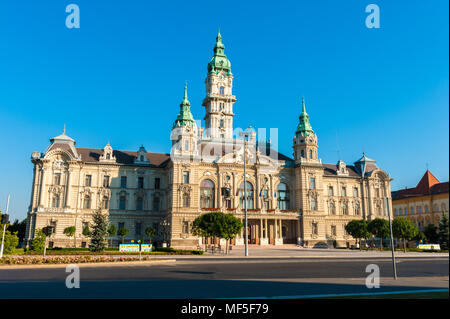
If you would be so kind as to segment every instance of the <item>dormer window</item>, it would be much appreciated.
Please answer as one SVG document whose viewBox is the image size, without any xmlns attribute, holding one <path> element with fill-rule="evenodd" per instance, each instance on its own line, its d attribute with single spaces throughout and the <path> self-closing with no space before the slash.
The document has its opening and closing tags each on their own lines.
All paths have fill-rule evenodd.
<svg viewBox="0 0 450 319">
<path fill-rule="evenodd" d="M 135 161 L 136 164 L 149 164 L 149 162 L 146 156 L 146 151 L 144 147 L 145 146 L 141 146 L 138 151 L 137 154 Z"/>
<path fill-rule="evenodd" d="M 115 162 L 116 160 L 116 159 L 113 155 L 113 150 L 110 144 L 109 143 L 104 147 L 104 151 L 103 153 L 100 157 L 100 162 Z"/>
</svg>

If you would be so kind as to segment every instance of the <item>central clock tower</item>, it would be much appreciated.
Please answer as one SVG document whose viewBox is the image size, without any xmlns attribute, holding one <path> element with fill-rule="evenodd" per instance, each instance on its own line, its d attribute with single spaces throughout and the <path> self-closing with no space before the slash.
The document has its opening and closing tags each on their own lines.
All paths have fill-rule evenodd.
<svg viewBox="0 0 450 319">
<path fill-rule="evenodd" d="M 206 95 L 202 104 L 205 108 L 205 130 L 206 138 L 217 140 L 231 140 L 233 137 L 233 105 L 236 99 L 232 94 L 233 78 L 231 71 L 231 64 L 224 52 L 225 47 L 222 41 L 220 30 L 216 38 L 216 43 L 214 49 L 214 55 L 208 65 L 208 73 L 205 81 L 206 87 Z"/>
</svg>

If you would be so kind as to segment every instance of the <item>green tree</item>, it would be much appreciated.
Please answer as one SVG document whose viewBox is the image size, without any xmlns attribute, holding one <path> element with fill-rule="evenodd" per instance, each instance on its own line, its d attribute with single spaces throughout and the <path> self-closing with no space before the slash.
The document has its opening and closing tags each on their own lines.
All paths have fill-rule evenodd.
<svg viewBox="0 0 450 319">
<path fill-rule="evenodd" d="M 440 248 L 443 250 L 448 250 L 449 248 L 449 221 L 448 216 L 444 213 L 439 223 L 439 240 Z"/>
<path fill-rule="evenodd" d="M 37 229 L 35 233 L 35 237 L 31 240 L 30 246 L 30 250 L 36 252 L 43 252 L 46 244 L 46 235 L 42 229 Z"/>
<path fill-rule="evenodd" d="M 214 229 L 214 220 L 216 216 L 215 213 L 209 213 L 198 216 L 193 222 L 192 225 L 191 233 L 195 236 L 203 237 L 205 240 L 205 249 L 206 251 L 206 247 L 207 239 L 215 236 Z"/>
<path fill-rule="evenodd" d="M 345 227 L 346 232 L 352 236 L 358 243 L 358 239 L 359 241 L 360 251 L 362 248 L 362 238 L 366 239 L 370 238 L 371 234 L 368 230 L 368 221 L 364 220 L 351 220 Z"/>
<path fill-rule="evenodd" d="M 403 217 L 396 217 L 393 222 L 392 225 L 394 238 L 395 237 L 398 239 L 402 239 L 403 241 L 404 252 L 406 252 L 406 242 L 407 240 L 411 240 L 413 238 L 418 234 L 418 230 L 416 226 L 415 226 L 413 222 Z"/>
<path fill-rule="evenodd" d="M 13 224 L 10 224 L 8 230 L 12 233 L 17 232 L 17 235 L 19 240 L 19 244 L 23 243 L 25 238 L 26 226 L 27 222 L 27 218 L 26 218 L 19 222 L 20 221 L 16 219 Z"/>
<path fill-rule="evenodd" d="M 108 234 L 110 238 L 110 247 L 112 247 L 112 239 L 113 241 L 112 236 L 113 238 L 116 234 L 117 230 L 115 225 L 111 224 L 108 228 Z"/>
<path fill-rule="evenodd" d="M 129 230 L 127 228 L 123 227 L 121 228 L 119 228 L 117 232 L 117 235 L 121 237 L 122 239 L 122 244 L 124 244 L 124 238 L 129 234 Z"/>
<path fill-rule="evenodd" d="M 425 228 L 423 232 L 426 238 L 427 243 L 435 243 L 435 244 L 439 242 L 439 238 L 438 229 L 434 224 L 428 224 Z"/>
<path fill-rule="evenodd" d="M 387 220 L 379 218 L 375 218 L 375 219 L 369 222 L 367 228 L 369 232 L 380 239 L 380 248 L 382 251 L 383 245 L 383 238 L 385 238 L 389 236 L 389 223 Z"/>
<path fill-rule="evenodd" d="M 70 237 L 74 236 L 76 231 L 76 227 L 75 226 L 71 226 L 66 228 L 63 230 L 63 232 L 66 236 L 70 238 Z"/>
<path fill-rule="evenodd" d="M 101 213 L 101 210 L 96 210 L 92 217 L 93 218 L 93 222 L 91 235 L 91 239 L 89 247 L 89 250 L 95 252 L 99 252 L 103 251 L 107 245 L 107 239 L 108 233 L 107 229 L 108 225 L 107 216 Z"/>
<path fill-rule="evenodd" d="M 12 253 L 19 243 L 19 239 L 17 235 L 17 232 L 12 232 L 8 229 L 11 227 L 7 224 L 5 233 L 3 250 L 4 254 L 8 254 Z M 4 225 L 0 223 L 0 246 L 2 242 Z"/>
<path fill-rule="evenodd" d="M 226 254 L 228 254 L 228 252 L 229 240 L 234 239 L 236 235 L 240 233 L 243 227 L 243 224 L 240 219 L 236 218 L 234 215 L 230 214 L 224 214 L 221 237 L 226 239 Z"/>
<path fill-rule="evenodd" d="M 151 240 L 156 234 L 156 229 L 152 227 L 147 227 L 145 230 L 145 234 L 146 234 L 150 241 L 151 244 Z"/>
</svg>

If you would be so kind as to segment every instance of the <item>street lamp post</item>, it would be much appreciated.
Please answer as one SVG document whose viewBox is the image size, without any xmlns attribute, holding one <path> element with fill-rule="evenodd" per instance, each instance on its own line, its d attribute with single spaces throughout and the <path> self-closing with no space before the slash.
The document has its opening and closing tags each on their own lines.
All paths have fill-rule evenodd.
<svg viewBox="0 0 450 319">
<path fill-rule="evenodd" d="M 248 138 L 250 134 L 251 133 L 247 131 L 252 128 L 251 127 L 251 125 L 246 131 L 242 132 L 239 133 L 239 135 L 244 137 L 244 158 L 243 156 L 244 164 L 244 221 L 245 219 L 244 225 L 245 255 L 246 256 L 248 256 L 248 230 L 247 209 L 247 199 L 246 178 L 246 161 L 248 142 Z"/>
<path fill-rule="evenodd" d="M 394 275 L 394 279 L 397 279 L 396 263 L 395 256 L 394 248 L 393 235 L 392 225 L 390 212 L 389 208 L 389 204 L 388 197 L 386 197 L 385 200 L 386 211 L 388 215 L 389 220 L 390 236 L 391 249 L 392 255 L 393 271 Z"/>
</svg>

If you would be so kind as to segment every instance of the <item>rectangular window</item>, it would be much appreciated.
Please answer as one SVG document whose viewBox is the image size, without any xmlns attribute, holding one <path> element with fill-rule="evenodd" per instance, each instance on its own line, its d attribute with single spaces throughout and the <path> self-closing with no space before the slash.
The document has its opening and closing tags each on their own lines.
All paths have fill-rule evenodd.
<svg viewBox="0 0 450 319">
<path fill-rule="evenodd" d="M 155 189 L 160 189 L 160 178 L 155 178 Z"/>
<path fill-rule="evenodd" d="M 109 186 L 110 180 L 110 176 L 105 175 L 103 181 L 103 187 L 108 188 Z"/>
<path fill-rule="evenodd" d="M 183 196 L 183 207 L 189 207 L 190 205 L 190 197 L 188 193 L 184 193 Z"/>
<path fill-rule="evenodd" d="M 183 174 L 183 183 L 185 184 L 189 184 L 189 173 L 188 171 L 184 171 Z"/>
<path fill-rule="evenodd" d="M 358 188 L 354 188 L 353 191 L 353 195 L 354 197 L 358 197 Z"/>
<path fill-rule="evenodd" d="M 310 177 L 310 189 L 314 189 L 316 188 L 315 179 L 314 177 Z"/>
<path fill-rule="evenodd" d="M 342 197 L 346 197 L 346 187 L 342 187 Z"/>
<path fill-rule="evenodd" d="M 123 222 L 119 222 L 118 225 L 118 229 L 123 229 L 125 227 Z"/>
<path fill-rule="evenodd" d="M 138 177 L 138 188 L 140 189 L 144 188 L 144 177 Z"/>
<path fill-rule="evenodd" d="M 85 186 L 91 187 L 89 186 L 91 186 L 92 176 L 90 175 L 86 175 L 85 180 Z"/>
<path fill-rule="evenodd" d="M 61 179 L 61 173 L 55 173 L 54 176 L 54 185 L 60 185 Z"/>
<path fill-rule="evenodd" d="M 143 199 L 142 197 L 138 197 L 137 200 L 136 209 L 139 210 L 143 210 Z"/>
<path fill-rule="evenodd" d="M 140 236 L 142 233 L 142 223 L 140 222 L 136 222 L 135 225 L 135 234 L 136 236 Z"/>
<path fill-rule="evenodd" d="M 332 186 L 329 186 L 329 196 L 334 196 L 334 191 Z"/>
<path fill-rule="evenodd" d="M 125 176 L 121 176 L 121 188 L 126 188 L 127 186 L 127 177 Z"/>
<path fill-rule="evenodd" d="M 119 209 L 124 210 L 126 209 L 126 198 L 123 194 L 121 197 L 120 195 L 119 205 Z"/>
<path fill-rule="evenodd" d="M 414 207 L 411 207 L 411 214 L 414 214 Z"/>
</svg>

